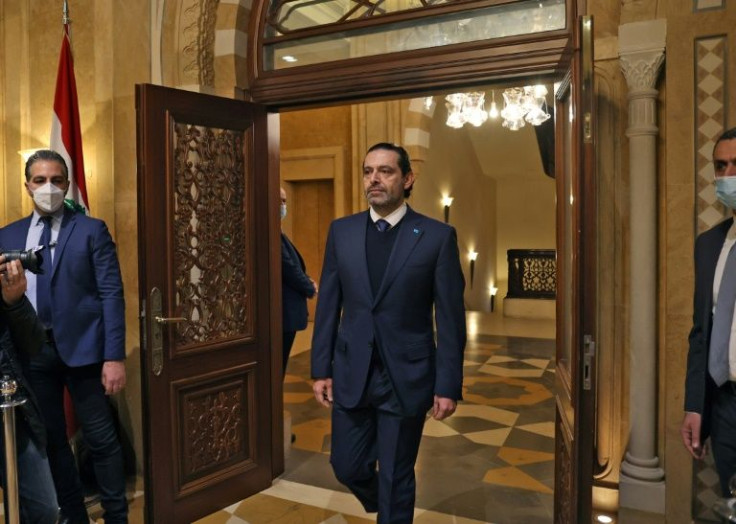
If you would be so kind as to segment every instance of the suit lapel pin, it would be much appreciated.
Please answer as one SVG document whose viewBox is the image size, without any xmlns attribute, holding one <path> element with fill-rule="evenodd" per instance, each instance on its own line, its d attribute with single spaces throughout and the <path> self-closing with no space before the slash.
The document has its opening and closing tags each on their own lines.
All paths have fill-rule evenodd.
<svg viewBox="0 0 736 524">
<path fill-rule="evenodd" d="M 414 234 L 419 234 L 420 231 L 418 230 L 420 229 L 414 228 L 413 230 Z"/>
</svg>

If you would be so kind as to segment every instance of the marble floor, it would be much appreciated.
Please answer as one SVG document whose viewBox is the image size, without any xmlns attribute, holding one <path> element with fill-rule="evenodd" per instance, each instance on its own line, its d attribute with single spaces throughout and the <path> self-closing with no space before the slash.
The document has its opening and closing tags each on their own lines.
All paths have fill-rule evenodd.
<svg viewBox="0 0 736 524">
<path fill-rule="evenodd" d="M 429 420 L 426 425 L 417 464 L 417 498 L 415 524 L 474 523 L 524 524 L 552 522 L 554 463 L 554 407 L 553 388 L 554 322 L 505 319 L 499 314 L 468 313 L 469 340 L 465 357 L 464 399 L 454 416 L 440 422 Z M 355 524 L 375 522 L 375 516 L 365 513 L 355 499 L 335 479 L 328 462 L 330 437 L 329 411 L 317 405 L 312 396 L 309 375 L 309 331 L 299 333 L 288 367 L 284 388 L 284 404 L 296 439 L 287 453 L 285 471 L 268 490 L 200 520 L 196 524 L 337 523 Z"/>
<path fill-rule="evenodd" d="M 416 524 L 474 524 L 485 523 L 508 524 L 549 523 L 553 522 L 554 446 L 554 321 L 508 319 L 497 313 L 468 313 L 468 343 L 465 356 L 464 399 L 453 416 L 441 422 L 430 420 L 426 423 L 416 469 L 417 477 Z M 329 410 L 320 407 L 312 397 L 309 368 L 311 328 L 297 335 L 284 386 L 284 402 L 287 428 L 296 435 L 296 440 L 286 451 L 286 470 L 267 490 L 199 520 L 195 524 L 358 524 L 375 522 L 375 515 L 366 514 L 353 496 L 336 481 L 329 464 L 330 427 Z M 142 524 L 142 493 L 135 492 L 131 505 L 131 524 Z M 102 524 L 99 506 L 92 506 L 89 512 L 97 524 Z"/>
</svg>

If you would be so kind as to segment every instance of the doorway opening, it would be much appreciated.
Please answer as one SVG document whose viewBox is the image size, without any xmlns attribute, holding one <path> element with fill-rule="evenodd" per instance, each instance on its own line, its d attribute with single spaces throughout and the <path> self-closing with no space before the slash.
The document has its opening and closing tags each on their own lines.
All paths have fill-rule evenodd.
<svg viewBox="0 0 736 524">
<path fill-rule="evenodd" d="M 425 513 L 466 518 L 468 522 L 523 520 L 553 522 L 555 433 L 554 374 L 555 348 L 554 299 L 536 299 L 508 308 L 509 250 L 555 250 L 555 180 L 545 173 L 537 134 L 531 124 L 513 132 L 491 117 L 479 126 L 447 127 L 446 91 L 419 98 L 287 112 L 281 115 L 281 182 L 288 194 L 289 210 L 281 228 L 304 255 L 308 274 L 318 282 L 327 228 L 331 219 L 365 209 L 358 175 L 365 148 L 379 141 L 397 142 L 408 149 L 418 178 L 408 204 L 416 211 L 455 226 L 466 283 L 465 298 L 468 330 L 463 401 L 454 417 L 426 423 L 417 466 L 417 509 Z M 285 426 L 297 439 L 287 447 L 286 470 L 271 489 L 259 495 L 300 503 L 303 511 L 324 511 L 364 517 L 359 505 L 335 479 L 328 461 L 330 441 L 329 412 L 317 405 L 312 396 L 309 369 L 311 322 L 307 329 L 297 334 L 284 383 Z M 468 88 L 486 93 L 486 111 L 494 98 L 500 110 L 504 85 Z M 445 210 L 446 196 L 454 200 Z M 288 493 L 300 493 L 298 501 Z M 550 93 L 549 107 L 555 106 Z"/>
</svg>

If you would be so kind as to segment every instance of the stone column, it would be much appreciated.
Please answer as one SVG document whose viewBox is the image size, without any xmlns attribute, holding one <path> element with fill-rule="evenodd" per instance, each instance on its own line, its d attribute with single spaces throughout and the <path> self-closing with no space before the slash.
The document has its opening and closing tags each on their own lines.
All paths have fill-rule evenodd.
<svg viewBox="0 0 736 524">
<path fill-rule="evenodd" d="M 630 431 L 628 448 L 621 468 L 620 493 L 620 506 L 658 513 L 665 513 L 664 473 L 657 455 L 657 265 L 657 135 L 657 79 L 664 60 L 666 21 L 662 19 L 625 24 L 619 27 L 619 53 L 621 66 L 628 86 L 629 116 L 626 134 L 629 139 L 630 202 L 629 341 L 630 366 L 629 381 Z"/>
</svg>

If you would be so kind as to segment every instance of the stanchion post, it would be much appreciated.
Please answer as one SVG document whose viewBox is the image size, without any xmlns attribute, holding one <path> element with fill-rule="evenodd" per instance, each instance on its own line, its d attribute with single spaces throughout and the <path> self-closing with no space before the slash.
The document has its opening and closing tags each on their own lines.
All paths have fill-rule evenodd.
<svg viewBox="0 0 736 524">
<path fill-rule="evenodd" d="M 6 524 L 19 524 L 20 520 L 17 466 L 15 425 L 15 407 L 27 402 L 25 398 L 16 398 L 17 382 L 6 374 L 0 381 L 0 394 L 1 400 L 0 409 L 2 409 L 5 452 L 5 459 L 6 499 L 7 503 L 5 519 Z"/>
</svg>

